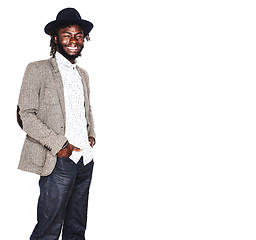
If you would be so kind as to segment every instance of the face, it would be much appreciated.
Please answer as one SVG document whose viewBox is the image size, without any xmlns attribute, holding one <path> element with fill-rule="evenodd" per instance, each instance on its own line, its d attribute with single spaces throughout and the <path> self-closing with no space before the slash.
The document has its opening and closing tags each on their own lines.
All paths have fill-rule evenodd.
<svg viewBox="0 0 256 240">
<path fill-rule="evenodd" d="M 65 57 L 72 63 L 74 63 L 76 58 L 79 56 L 84 46 L 83 44 L 84 42 L 84 34 L 82 29 L 77 25 L 71 25 L 66 27 L 59 30 L 57 36 L 55 36 L 55 42 L 57 45 L 57 51 L 59 52 Z"/>
</svg>

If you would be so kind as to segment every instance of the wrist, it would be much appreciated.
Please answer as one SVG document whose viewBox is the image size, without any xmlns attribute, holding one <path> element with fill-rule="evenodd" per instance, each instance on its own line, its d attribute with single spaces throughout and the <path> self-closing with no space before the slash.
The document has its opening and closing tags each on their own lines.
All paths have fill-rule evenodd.
<svg viewBox="0 0 256 240">
<path fill-rule="evenodd" d="M 65 149 L 69 144 L 69 142 L 67 140 L 63 146 L 62 146 L 61 150 Z"/>
</svg>

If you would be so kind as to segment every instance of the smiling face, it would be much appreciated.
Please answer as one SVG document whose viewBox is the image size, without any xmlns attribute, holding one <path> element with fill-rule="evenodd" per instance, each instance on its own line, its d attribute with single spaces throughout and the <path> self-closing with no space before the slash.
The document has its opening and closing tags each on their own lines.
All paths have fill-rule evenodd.
<svg viewBox="0 0 256 240">
<path fill-rule="evenodd" d="M 82 29 L 77 25 L 71 25 L 64 28 L 62 28 L 58 31 L 58 35 L 56 36 L 55 37 L 55 42 L 57 45 L 57 51 L 59 52 L 65 57 L 72 63 L 74 63 L 76 58 L 79 56 L 84 46 L 83 44 L 84 42 L 84 33 Z"/>
</svg>

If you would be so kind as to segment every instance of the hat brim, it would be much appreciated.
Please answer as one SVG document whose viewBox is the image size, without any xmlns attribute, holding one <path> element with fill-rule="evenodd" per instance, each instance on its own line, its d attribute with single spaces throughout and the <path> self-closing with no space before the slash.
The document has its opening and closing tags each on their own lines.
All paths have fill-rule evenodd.
<svg viewBox="0 0 256 240">
<path fill-rule="evenodd" d="M 86 20 L 72 19 L 67 19 L 65 20 L 56 20 L 49 23 L 45 26 L 44 30 L 46 34 L 51 35 L 56 28 L 67 25 L 76 25 L 80 26 L 83 30 L 85 35 L 89 34 L 89 33 L 92 29 L 93 28 L 93 24 L 90 22 Z"/>
</svg>

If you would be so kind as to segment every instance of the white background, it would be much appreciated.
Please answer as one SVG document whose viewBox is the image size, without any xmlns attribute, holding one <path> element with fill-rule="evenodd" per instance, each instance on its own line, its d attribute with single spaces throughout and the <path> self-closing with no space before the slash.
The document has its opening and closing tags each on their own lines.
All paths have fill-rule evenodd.
<svg viewBox="0 0 256 240">
<path fill-rule="evenodd" d="M 217 0 L 213 1 L 165 0 L 154 1 L 138 0 L 122 1 L 118 0 L 34 1 L 18 1 L 5 1 L 1 6 L 1 35 L 0 40 L 1 52 L 1 85 L 0 89 L 1 119 L 1 177 L 0 181 L 1 197 L 0 203 L 1 239 L 28 239 L 36 223 L 36 209 L 38 194 L 38 176 L 17 170 L 18 161 L 25 135 L 16 123 L 16 106 L 24 70 L 28 62 L 49 58 L 49 38 L 43 31 L 44 25 L 55 19 L 57 12 L 66 7 L 76 7 L 84 19 L 90 20 L 95 26 L 91 34 L 91 42 L 85 44 L 83 55 L 77 63 L 89 72 L 91 83 L 91 98 L 97 133 L 97 143 L 95 147 L 95 166 L 90 195 L 87 240 L 157 240 L 229 240 L 256 240 L 256 165 L 255 161 L 256 131 L 256 71 L 256 1 Z"/>
</svg>

